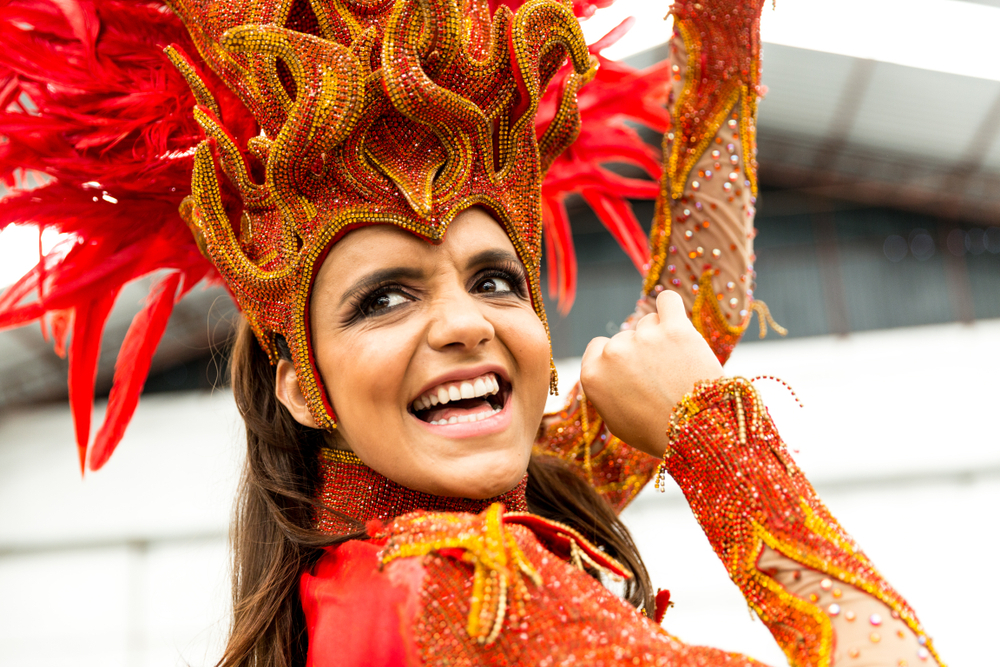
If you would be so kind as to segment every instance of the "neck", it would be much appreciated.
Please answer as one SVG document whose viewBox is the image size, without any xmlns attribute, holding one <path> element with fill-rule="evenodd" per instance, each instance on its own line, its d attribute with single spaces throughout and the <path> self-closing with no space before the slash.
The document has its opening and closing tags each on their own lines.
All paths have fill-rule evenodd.
<svg viewBox="0 0 1000 667">
<path fill-rule="evenodd" d="M 345 516 L 346 520 L 329 512 L 318 511 L 314 527 L 324 532 L 339 534 L 355 532 L 372 520 L 387 521 L 414 511 L 453 512 L 479 513 L 495 502 L 502 502 L 509 511 L 527 511 L 525 495 L 527 475 L 510 491 L 490 499 L 476 499 L 436 496 L 412 490 L 398 484 L 369 468 L 354 453 L 323 448 L 319 458 L 321 484 L 316 499 L 325 506 Z"/>
</svg>

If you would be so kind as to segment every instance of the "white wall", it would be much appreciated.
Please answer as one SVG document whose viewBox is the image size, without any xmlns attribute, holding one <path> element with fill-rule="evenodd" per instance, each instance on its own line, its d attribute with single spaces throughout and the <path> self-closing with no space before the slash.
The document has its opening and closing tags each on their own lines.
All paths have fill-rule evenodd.
<svg viewBox="0 0 1000 667">
<path fill-rule="evenodd" d="M 217 394 L 158 395 L 144 399 L 126 438 L 105 469 L 81 481 L 76 466 L 70 418 L 65 406 L 39 408 L 0 416 L 0 665 L 81 666 L 211 665 L 218 656 L 227 623 L 228 569 L 225 535 L 240 456 L 238 416 L 229 395 Z M 895 586 L 911 601 L 951 666 L 987 664 L 996 658 L 991 633 L 1000 586 L 992 568 L 1000 547 L 995 516 L 1000 506 L 1000 430 L 995 385 L 1000 373 L 1000 321 L 859 334 L 846 338 L 777 340 L 740 346 L 726 370 L 735 375 L 775 374 L 793 385 L 806 407 L 799 409 L 779 384 L 758 383 L 786 441 L 828 505 Z M 649 489 L 625 512 L 657 586 L 670 589 L 676 605 L 667 615 L 667 629 L 688 641 L 743 651 L 777 666 L 785 663 L 763 626 L 754 619 L 709 547 L 676 488 L 661 495 Z M 563 385 L 572 385 L 574 359 L 559 363 Z"/>
<path fill-rule="evenodd" d="M 78 666 L 211 665 L 219 658 L 228 616 L 227 530 L 240 459 L 238 415 L 230 393 L 156 395 L 143 400 L 124 440 L 103 470 L 80 479 L 68 407 L 57 405 L 5 415 L 0 421 L 0 661 L 3 666 L 68 665 Z"/>
</svg>

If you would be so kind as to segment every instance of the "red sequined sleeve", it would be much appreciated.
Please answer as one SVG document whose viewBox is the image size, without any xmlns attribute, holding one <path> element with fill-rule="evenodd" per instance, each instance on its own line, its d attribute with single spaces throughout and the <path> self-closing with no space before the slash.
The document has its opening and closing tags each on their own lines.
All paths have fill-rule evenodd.
<svg viewBox="0 0 1000 667">
<path fill-rule="evenodd" d="M 621 512 L 650 480 L 658 464 L 658 460 L 633 448 L 610 433 L 590 402 L 584 399 L 578 382 L 569 395 L 567 406 L 559 413 L 546 415 L 536 440 L 534 450 L 536 454 L 555 456 L 567 463 L 592 484 L 600 495 L 605 498 L 617 512 Z"/>
<path fill-rule="evenodd" d="M 839 653 L 852 658 L 866 655 L 882 642 L 884 632 L 906 654 L 895 656 L 891 664 L 925 664 L 938 657 L 911 607 L 887 582 L 825 506 L 786 449 L 755 389 L 746 379 L 738 378 L 701 383 L 676 406 L 663 470 L 677 482 L 716 553 L 756 614 L 764 621 L 794 667 L 828 667 Z M 842 620 L 852 622 L 858 612 L 845 607 L 848 592 L 858 592 L 859 603 L 880 605 L 885 616 L 874 610 L 838 637 L 837 626 Z M 852 629 L 863 625 L 869 630 L 859 635 Z M 797 584 L 804 576 L 815 581 Z"/>
<path fill-rule="evenodd" d="M 662 140 L 664 167 L 650 239 L 652 258 L 643 287 L 646 294 L 625 326 L 630 326 L 641 316 L 655 311 L 655 295 L 666 288 L 682 295 L 689 316 L 723 364 L 745 331 L 752 311 L 770 321 L 765 305 L 753 299 L 753 227 L 756 186 L 755 131 L 760 61 L 759 22 L 762 1 L 722 0 L 703 1 L 677 0 L 671 10 L 676 23 L 670 53 L 673 84 L 669 108 L 673 124 Z M 580 472 L 616 510 L 621 511 L 649 481 L 656 461 L 610 435 L 590 403 L 582 410 L 578 385 L 562 412 L 545 417 L 534 451 L 559 457 Z M 723 13 L 728 19 L 718 23 L 713 17 Z"/>
</svg>

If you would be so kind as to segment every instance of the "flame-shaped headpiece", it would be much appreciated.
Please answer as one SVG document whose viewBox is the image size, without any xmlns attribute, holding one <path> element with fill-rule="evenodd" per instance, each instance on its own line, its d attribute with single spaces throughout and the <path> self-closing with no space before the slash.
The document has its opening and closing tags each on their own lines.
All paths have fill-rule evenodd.
<svg viewBox="0 0 1000 667">
<path fill-rule="evenodd" d="M 199 103 L 194 114 L 209 138 L 197 147 L 191 194 L 181 209 L 201 247 L 223 276 L 272 361 L 277 361 L 276 335 L 286 338 L 302 389 L 318 425 L 334 427 L 335 417 L 310 352 L 309 305 L 311 285 L 330 247 L 349 230 L 370 224 L 395 224 L 431 242 L 440 242 L 454 216 L 470 206 L 483 206 L 503 225 L 528 272 L 532 300 L 539 317 L 546 323 L 539 286 L 542 223 L 540 201 L 543 170 L 573 140 L 580 129 L 575 94 L 594 68 L 569 0 L 528 0 L 515 13 L 502 4 L 494 13 L 487 0 L 232 0 L 215 3 L 204 0 L 174 0 L 170 3 L 185 23 L 206 62 L 244 102 L 262 130 L 243 147 L 226 128 L 210 92 L 187 55 L 172 46 L 167 52 L 190 84 Z M 541 94 L 568 56 L 575 71 L 563 87 L 559 113 L 537 139 L 533 120 Z M 226 210 L 224 189 L 234 188 L 242 202 L 242 211 Z M 229 184 L 220 183 L 216 159 Z"/>
</svg>

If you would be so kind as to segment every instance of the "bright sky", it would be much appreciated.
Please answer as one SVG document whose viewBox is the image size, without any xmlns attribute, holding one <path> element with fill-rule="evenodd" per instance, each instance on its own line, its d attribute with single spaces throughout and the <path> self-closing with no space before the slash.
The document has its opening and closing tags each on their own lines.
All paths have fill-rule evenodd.
<svg viewBox="0 0 1000 667">
<path fill-rule="evenodd" d="M 0 289 L 12 284 L 33 268 L 39 262 L 39 232 L 37 227 L 30 225 L 11 225 L 0 232 Z M 46 230 L 42 235 L 42 253 L 48 253 L 60 241 L 68 237 L 51 230 Z"/>
<path fill-rule="evenodd" d="M 957 0 L 776 0 L 776 9 L 767 0 L 761 24 L 762 38 L 764 42 L 881 61 L 930 70 L 1000 81 L 1000 59 L 996 55 L 997 30 L 1000 25 L 1000 8 Z M 671 24 L 662 21 L 669 5 L 666 0 L 618 0 L 612 7 L 600 11 L 582 25 L 588 42 L 593 42 L 628 16 L 635 16 L 639 21 L 627 37 L 603 53 L 608 57 L 618 59 L 643 51 L 666 41 L 670 37 Z"/>
</svg>

